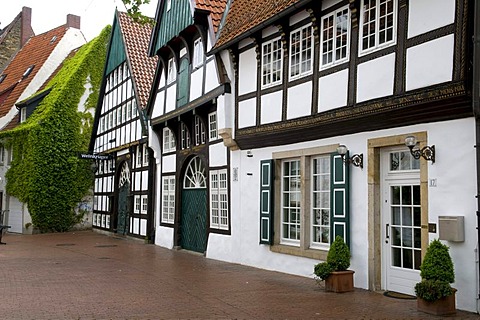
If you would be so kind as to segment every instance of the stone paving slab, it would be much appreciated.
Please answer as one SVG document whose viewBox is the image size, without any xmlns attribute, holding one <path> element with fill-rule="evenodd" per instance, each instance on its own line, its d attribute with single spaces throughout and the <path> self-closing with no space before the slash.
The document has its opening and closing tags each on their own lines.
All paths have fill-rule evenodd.
<svg viewBox="0 0 480 320">
<path fill-rule="evenodd" d="M 344 294 L 326 293 L 313 279 L 264 270 L 207 259 L 202 256 L 184 251 L 169 250 L 135 240 L 106 235 L 90 231 L 56 234 L 25 235 L 7 234 L 2 240 L 8 244 L 0 246 L 0 275 L 3 279 L 0 283 L 0 319 L 22 320 L 27 319 L 250 319 L 444 319 L 417 312 L 415 300 L 389 298 L 381 294 L 360 289 Z M 480 319 L 478 314 L 458 311 L 456 316 L 449 319 Z"/>
</svg>

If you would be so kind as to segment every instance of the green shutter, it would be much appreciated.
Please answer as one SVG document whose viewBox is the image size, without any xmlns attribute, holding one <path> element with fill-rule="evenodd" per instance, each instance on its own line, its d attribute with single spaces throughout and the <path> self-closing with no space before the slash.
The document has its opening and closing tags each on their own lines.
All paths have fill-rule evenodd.
<svg viewBox="0 0 480 320">
<path fill-rule="evenodd" d="M 330 224 L 331 228 L 330 237 L 331 244 L 337 235 L 340 235 L 344 240 L 346 244 L 350 247 L 349 195 L 349 164 L 344 163 L 341 156 L 337 153 L 333 153 L 331 156 L 331 215 Z M 348 152 L 344 157 L 348 158 Z"/>
<path fill-rule="evenodd" d="M 190 84 L 189 79 L 189 60 L 185 58 L 181 61 L 180 65 L 180 69 L 178 74 L 177 89 L 177 108 L 178 108 L 188 103 L 189 88 Z"/>
<path fill-rule="evenodd" d="M 274 160 L 262 160 L 260 163 L 260 244 L 273 244 L 273 216 L 274 212 L 273 203 L 273 195 L 274 173 Z"/>
</svg>

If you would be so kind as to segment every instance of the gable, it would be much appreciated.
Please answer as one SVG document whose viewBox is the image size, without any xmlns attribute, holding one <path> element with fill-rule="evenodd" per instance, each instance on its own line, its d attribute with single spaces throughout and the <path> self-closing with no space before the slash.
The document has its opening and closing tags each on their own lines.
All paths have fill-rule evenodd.
<svg viewBox="0 0 480 320">
<path fill-rule="evenodd" d="M 108 59 L 105 72 L 105 75 L 108 75 L 110 73 L 126 60 L 126 55 L 124 42 L 120 26 L 117 15 L 115 15 L 114 24 L 113 22 L 112 32 L 108 54 Z"/>
<path fill-rule="evenodd" d="M 172 39 L 178 36 L 182 30 L 186 29 L 190 25 L 194 24 L 191 8 L 190 0 L 175 0 L 171 2 L 170 8 L 168 11 L 166 5 L 167 1 L 163 1 L 163 9 L 161 12 L 161 19 L 157 22 L 159 25 L 157 32 L 156 42 L 153 47 L 155 52 L 167 44 Z"/>
</svg>

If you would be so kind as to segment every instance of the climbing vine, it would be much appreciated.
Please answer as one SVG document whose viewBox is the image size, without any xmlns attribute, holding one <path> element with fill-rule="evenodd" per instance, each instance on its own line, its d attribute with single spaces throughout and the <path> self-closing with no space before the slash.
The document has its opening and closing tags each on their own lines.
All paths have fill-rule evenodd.
<svg viewBox="0 0 480 320">
<path fill-rule="evenodd" d="M 10 168 L 6 174 L 7 182 L 6 191 L 27 205 L 34 225 L 42 232 L 52 231 L 61 232 L 69 230 L 80 219 L 73 210 L 80 200 L 88 194 L 94 180 L 89 161 L 79 160 L 77 152 L 87 150 L 92 131 L 93 117 L 99 95 L 111 27 L 107 26 L 98 37 L 81 47 L 75 55 L 65 61 L 62 67 L 46 86 L 45 90 L 51 90 L 27 120 L 12 130 L 0 132 L 0 138 L 12 147 L 13 157 Z M 85 111 L 79 111 L 79 103 L 84 95 L 88 96 L 84 103 Z"/>
</svg>

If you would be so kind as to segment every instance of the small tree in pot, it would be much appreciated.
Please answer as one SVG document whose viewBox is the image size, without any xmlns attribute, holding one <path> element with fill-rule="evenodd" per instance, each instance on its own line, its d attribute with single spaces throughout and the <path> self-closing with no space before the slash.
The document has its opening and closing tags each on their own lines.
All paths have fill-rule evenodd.
<svg viewBox="0 0 480 320">
<path fill-rule="evenodd" d="M 440 315 L 454 314 L 456 312 L 455 301 L 455 295 L 456 289 L 452 288 L 450 284 L 454 282 L 455 278 L 453 262 L 449 253 L 449 247 L 441 243 L 439 240 L 435 239 L 429 244 L 424 258 L 420 267 L 422 281 L 416 284 L 415 289 L 417 297 L 417 306 L 418 310 L 431 314 Z"/>
<path fill-rule="evenodd" d="M 318 281 L 319 280 L 325 280 L 325 291 L 344 292 L 353 291 L 353 275 L 354 271 L 349 270 L 351 254 L 349 249 L 342 237 L 337 235 L 329 250 L 326 261 L 319 263 L 314 266 L 314 273 Z"/>
</svg>

